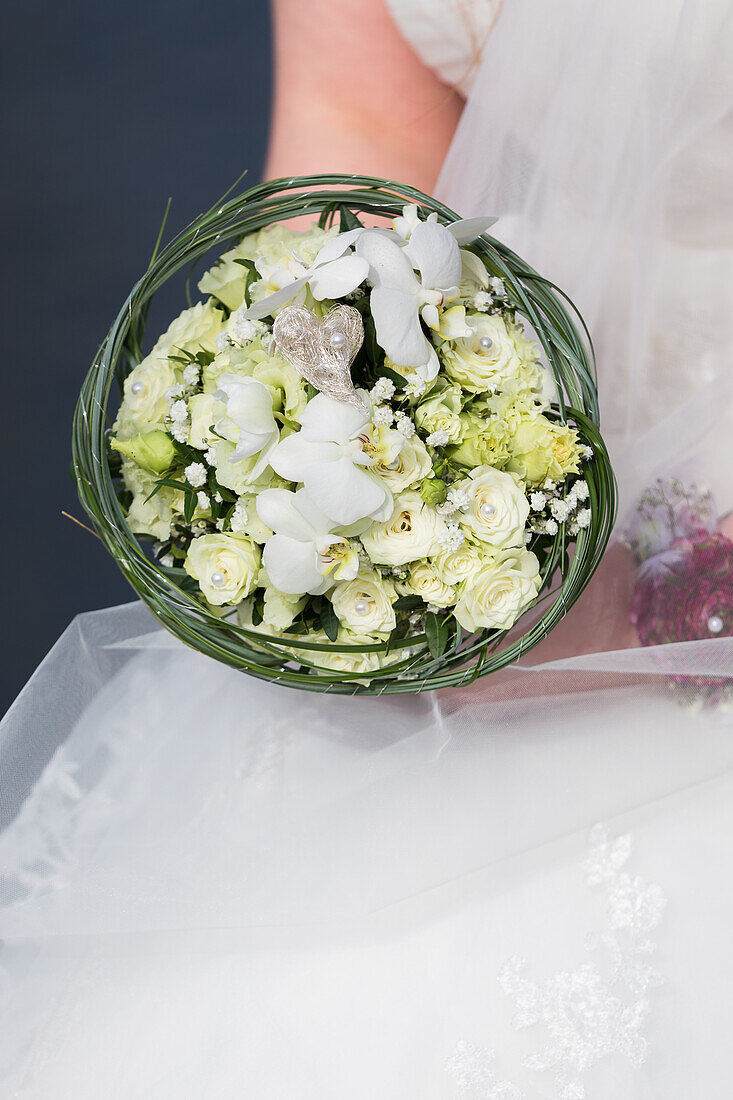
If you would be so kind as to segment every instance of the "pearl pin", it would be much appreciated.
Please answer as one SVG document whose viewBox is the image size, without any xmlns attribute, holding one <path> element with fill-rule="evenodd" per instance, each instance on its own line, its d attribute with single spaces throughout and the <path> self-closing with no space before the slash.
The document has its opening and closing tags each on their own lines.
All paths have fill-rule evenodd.
<svg viewBox="0 0 733 1100">
<path fill-rule="evenodd" d="M 213 586 L 217 587 L 221 587 L 225 582 L 225 577 L 223 573 L 219 571 L 214 571 L 211 575 L 210 581 Z"/>
<path fill-rule="evenodd" d="M 486 502 L 481 505 L 479 511 L 482 518 L 489 519 L 493 517 L 496 513 L 496 508 L 492 503 Z"/>
<path fill-rule="evenodd" d="M 485 350 L 487 350 L 493 346 L 493 340 L 487 336 L 482 336 L 479 341 L 480 347 Z"/>
<path fill-rule="evenodd" d="M 331 335 L 329 342 L 332 348 L 337 350 L 343 347 L 346 342 L 346 335 L 342 332 L 336 332 Z"/>
<path fill-rule="evenodd" d="M 137 395 L 143 392 L 144 386 L 141 381 L 134 381 L 130 387 L 132 394 Z"/>
<path fill-rule="evenodd" d="M 720 615 L 714 614 L 709 617 L 706 623 L 711 634 L 720 634 L 725 626 L 722 618 Z"/>
<path fill-rule="evenodd" d="M 355 613 L 361 616 L 368 614 L 369 607 L 367 601 L 363 599 L 359 599 L 355 601 L 354 608 Z"/>
</svg>

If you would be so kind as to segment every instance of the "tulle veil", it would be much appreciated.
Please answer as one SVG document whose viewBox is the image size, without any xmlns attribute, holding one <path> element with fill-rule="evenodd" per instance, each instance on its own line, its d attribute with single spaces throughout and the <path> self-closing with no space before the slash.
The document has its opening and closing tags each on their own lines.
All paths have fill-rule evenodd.
<svg viewBox="0 0 733 1100">
<path fill-rule="evenodd" d="M 69 627 L 11 708 L 1 727 L 0 933 L 8 951 L 0 1076 L 9 1090 L 31 1082 L 43 1049 L 57 1040 L 59 996 L 83 953 L 115 936 L 118 946 L 188 935 L 186 951 L 204 952 L 223 937 L 254 936 L 271 947 L 289 937 L 340 941 L 340 930 L 417 899 L 459 896 L 473 875 L 512 868 L 603 821 L 643 819 L 649 808 L 699 789 L 727 791 L 733 760 L 730 714 L 682 709 L 666 690 L 670 674 L 724 676 L 733 670 L 733 638 L 716 638 L 645 648 L 603 648 L 604 624 L 627 615 L 627 592 L 601 580 L 593 590 L 595 630 L 563 624 L 567 645 L 466 692 L 386 699 L 304 696 L 254 681 L 189 651 L 163 632 L 139 603 L 81 615 Z M 731 13 L 728 4 L 687 0 L 546 3 L 506 0 L 438 184 L 439 196 L 462 215 L 498 214 L 497 234 L 573 297 L 590 326 L 598 358 L 602 420 L 621 488 L 620 538 L 639 492 L 656 478 L 674 476 L 712 489 L 722 517 L 731 509 L 733 456 L 733 246 Z M 452 1095 L 426 1088 L 422 1096 Z"/>
</svg>

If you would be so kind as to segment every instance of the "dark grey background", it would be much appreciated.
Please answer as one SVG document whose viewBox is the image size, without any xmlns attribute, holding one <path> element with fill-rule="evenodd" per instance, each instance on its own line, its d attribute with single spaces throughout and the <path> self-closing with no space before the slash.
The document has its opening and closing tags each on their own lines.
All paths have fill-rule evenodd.
<svg viewBox="0 0 733 1100">
<path fill-rule="evenodd" d="M 76 613 L 130 600 L 134 594 L 95 539 L 60 515 L 62 509 L 82 517 L 70 475 L 70 426 L 77 391 L 96 349 L 133 282 L 145 270 L 168 196 L 174 198 L 168 228 L 177 230 L 211 205 L 246 167 L 253 183 L 261 176 L 268 127 L 271 75 L 269 14 L 267 0 L 132 0 L 110 4 L 83 2 L 14 5 L 5 12 L 1 77 L 3 83 L 1 215 L 3 239 L 0 298 L 2 345 L 2 538 L 2 659 L 0 663 L 0 714 Z M 170 316 L 186 303 L 170 300 Z"/>
</svg>

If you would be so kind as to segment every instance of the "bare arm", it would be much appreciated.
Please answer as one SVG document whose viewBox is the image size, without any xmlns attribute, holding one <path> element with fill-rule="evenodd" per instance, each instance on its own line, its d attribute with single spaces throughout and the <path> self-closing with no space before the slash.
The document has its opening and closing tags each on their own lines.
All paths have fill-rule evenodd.
<svg viewBox="0 0 733 1100">
<path fill-rule="evenodd" d="M 266 177 L 329 172 L 354 172 L 387 177 L 432 191 L 463 107 L 463 100 L 428 69 L 399 35 L 383 0 L 272 0 L 275 41 L 275 94 Z"/>
</svg>

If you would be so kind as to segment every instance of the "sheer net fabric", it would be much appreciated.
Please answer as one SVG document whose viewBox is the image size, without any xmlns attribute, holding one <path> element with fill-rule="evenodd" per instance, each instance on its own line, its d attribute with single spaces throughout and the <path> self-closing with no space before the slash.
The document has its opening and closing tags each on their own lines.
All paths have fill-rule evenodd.
<svg viewBox="0 0 733 1100">
<path fill-rule="evenodd" d="M 730 637 L 639 648 L 628 623 L 632 563 L 619 540 L 583 600 L 544 644 L 516 667 L 463 692 L 384 699 L 303 696 L 248 679 L 179 646 L 137 603 L 79 617 L 60 640 L 0 727 L 4 829 L 0 836 L 1 1093 L 26 1097 L 332 1097 L 420 1099 L 728 1097 L 733 1079 L 724 1062 L 729 1007 L 733 754 L 731 715 L 721 710 L 685 711 L 666 690 L 669 674 L 726 676 L 733 667 Z M 604 415 L 627 509 L 652 478 L 673 474 L 711 487 L 723 516 L 731 506 L 733 395 L 729 358 L 731 317 L 730 130 L 729 14 L 719 4 L 540 4 L 511 0 L 497 21 L 440 183 L 441 196 L 463 214 L 498 213 L 503 237 L 576 299 L 595 333 Z"/>
</svg>

